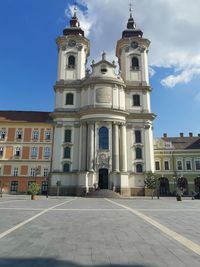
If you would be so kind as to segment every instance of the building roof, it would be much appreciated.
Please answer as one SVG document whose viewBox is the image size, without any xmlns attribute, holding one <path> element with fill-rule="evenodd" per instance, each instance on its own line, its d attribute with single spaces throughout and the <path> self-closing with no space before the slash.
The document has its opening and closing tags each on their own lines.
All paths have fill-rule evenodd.
<svg viewBox="0 0 200 267">
<path fill-rule="evenodd" d="M 50 112 L 32 111 L 0 111 L 0 122 L 25 122 L 44 123 L 48 123 L 52 122 L 52 118 L 50 116 Z"/>
<path fill-rule="evenodd" d="M 178 150 L 179 148 L 180 150 L 187 149 L 200 149 L 200 136 L 196 137 L 190 136 L 192 137 L 164 137 L 161 139 L 165 142 L 171 143 L 173 148 Z"/>
</svg>

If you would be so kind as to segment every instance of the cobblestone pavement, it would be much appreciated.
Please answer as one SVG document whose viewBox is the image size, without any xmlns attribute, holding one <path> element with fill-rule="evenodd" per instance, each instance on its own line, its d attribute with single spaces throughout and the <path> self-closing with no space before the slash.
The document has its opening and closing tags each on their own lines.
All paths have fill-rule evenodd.
<svg viewBox="0 0 200 267">
<path fill-rule="evenodd" d="M 110 199 L 51 197 L 47 198 L 40 196 L 35 201 L 31 201 L 29 196 L 13 196 L 5 195 L 0 201 L 0 267 L 36 266 L 41 267 L 46 266 L 65 267 L 69 266 L 73 267 L 94 266 L 104 267 L 111 266 L 165 267 L 166 266 L 180 267 L 190 266 L 195 267 L 200 266 L 200 200 L 185 199 L 181 202 L 177 202 L 174 198 L 164 198 L 151 200 L 150 198 Z"/>
</svg>

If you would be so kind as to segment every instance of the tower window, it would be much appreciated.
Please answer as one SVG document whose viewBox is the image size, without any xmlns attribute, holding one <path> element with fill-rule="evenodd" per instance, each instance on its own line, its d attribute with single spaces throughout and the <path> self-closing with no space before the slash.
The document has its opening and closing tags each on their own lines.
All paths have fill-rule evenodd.
<svg viewBox="0 0 200 267">
<path fill-rule="evenodd" d="M 139 62 L 138 58 L 134 56 L 133 58 L 132 56 L 132 69 L 137 70 L 139 69 Z"/>
<path fill-rule="evenodd" d="M 66 105 L 73 105 L 74 103 L 74 95 L 72 93 L 68 93 L 67 95 L 66 93 Z"/>
<path fill-rule="evenodd" d="M 72 55 L 71 54 L 68 58 L 68 68 L 70 68 L 74 69 L 75 67 L 75 57 Z"/>
<path fill-rule="evenodd" d="M 65 130 L 65 135 L 64 142 L 70 143 L 71 141 L 71 130 L 67 130 L 69 129 Z"/>
<path fill-rule="evenodd" d="M 109 147 L 109 143 L 108 138 L 109 140 L 108 135 L 108 129 L 105 127 L 101 127 L 99 130 L 99 149 L 108 149 Z"/>
<path fill-rule="evenodd" d="M 138 94 L 134 95 L 133 96 L 133 106 L 140 106 L 140 95 L 136 95 Z"/>
<path fill-rule="evenodd" d="M 65 159 L 69 159 L 71 156 L 71 148 L 67 147 L 65 147 L 64 150 L 64 157 Z"/>
<path fill-rule="evenodd" d="M 136 130 L 135 133 L 135 143 L 141 143 L 141 131 L 140 130 Z"/>
<path fill-rule="evenodd" d="M 136 149 L 136 159 L 142 159 L 142 149 L 138 147 Z"/>
<path fill-rule="evenodd" d="M 63 172 L 67 173 L 68 172 L 70 171 L 70 164 L 69 163 L 65 163 L 63 166 Z"/>
<path fill-rule="evenodd" d="M 136 172 L 138 173 L 142 173 L 143 171 L 143 169 L 142 164 L 137 164 L 136 167 Z"/>
</svg>

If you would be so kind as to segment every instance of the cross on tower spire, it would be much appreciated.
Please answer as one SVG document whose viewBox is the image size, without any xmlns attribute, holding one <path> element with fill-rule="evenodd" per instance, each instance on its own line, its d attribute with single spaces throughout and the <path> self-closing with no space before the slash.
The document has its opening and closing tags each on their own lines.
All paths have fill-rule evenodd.
<svg viewBox="0 0 200 267">
<path fill-rule="evenodd" d="M 76 0 L 75 0 L 74 7 L 74 17 L 77 17 L 77 4 Z"/>
<path fill-rule="evenodd" d="M 129 7 L 130 14 L 130 18 L 132 18 L 132 12 L 133 10 L 132 5 L 133 7 L 132 3 L 129 4 L 130 8 Z"/>
</svg>

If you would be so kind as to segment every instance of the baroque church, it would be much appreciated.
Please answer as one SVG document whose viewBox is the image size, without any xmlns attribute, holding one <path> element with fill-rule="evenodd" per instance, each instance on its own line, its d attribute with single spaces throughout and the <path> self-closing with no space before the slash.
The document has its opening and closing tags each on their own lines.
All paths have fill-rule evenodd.
<svg viewBox="0 0 200 267">
<path fill-rule="evenodd" d="M 51 115 L 54 123 L 54 140 L 53 145 L 52 168 L 50 176 L 50 194 L 55 194 L 59 187 L 60 195 L 82 195 L 97 188 L 114 190 L 125 196 L 144 194 L 144 173 L 150 171 L 154 171 L 153 130 L 152 122 L 156 117 L 151 111 L 151 103 L 150 99 L 151 89 L 149 82 L 148 65 L 148 50 L 151 42 L 143 36 L 143 32 L 137 28 L 130 8 L 130 16 L 127 25 L 116 45 L 116 55 L 118 59 L 118 65 L 114 62 L 109 62 L 106 58 L 106 53 L 102 52 L 102 58 L 97 62 L 92 61 L 91 71 L 86 68 L 87 61 L 90 53 L 90 42 L 84 35 L 77 17 L 76 7 L 69 26 L 63 30 L 63 35 L 58 37 L 56 42 L 58 47 L 58 69 L 57 80 L 54 87 L 55 93 L 55 108 Z M 118 66 L 120 73 L 115 73 Z"/>
</svg>

